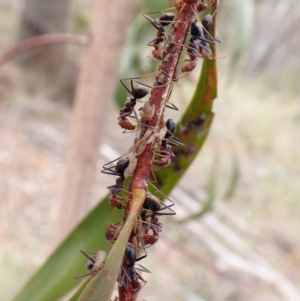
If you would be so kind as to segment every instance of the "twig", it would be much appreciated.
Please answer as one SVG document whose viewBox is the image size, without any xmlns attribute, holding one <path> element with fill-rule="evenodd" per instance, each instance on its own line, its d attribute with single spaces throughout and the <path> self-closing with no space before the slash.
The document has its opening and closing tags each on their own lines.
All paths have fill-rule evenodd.
<svg viewBox="0 0 300 301">
<path fill-rule="evenodd" d="M 36 36 L 27 39 L 21 42 L 9 50 L 0 55 L 0 66 L 24 52 L 30 50 L 34 48 L 58 44 L 73 44 L 83 46 L 87 46 L 91 40 L 87 36 L 72 34 L 58 33 L 53 34 L 48 34 Z"/>
</svg>

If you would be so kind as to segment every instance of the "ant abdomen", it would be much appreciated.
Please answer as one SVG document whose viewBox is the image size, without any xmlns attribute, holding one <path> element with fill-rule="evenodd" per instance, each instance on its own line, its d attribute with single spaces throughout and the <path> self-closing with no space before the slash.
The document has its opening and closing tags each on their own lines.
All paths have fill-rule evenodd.
<svg viewBox="0 0 300 301">
<path fill-rule="evenodd" d="M 124 175 L 125 168 L 126 169 L 129 165 L 130 159 L 127 157 L 123 157 L 118 160 L 116 165 L 115 168 L 116 173 L 120 175 Z"/>
<path fill-rule="evenodd" d="M 164 13 L 159 19 L 159 23 L 163 26 L 168 26 L 175 18 L 176 17 L 174 13 Z"/>
<path fill-rule="evenodd" d="M 200 37 L 202 36 L 202 32 L 200 24 L 195 20 L 191 23 L 191 27 L 190 29 L 191 31 L 191 35 L 195 37 Z"/>
<path fill-rule="evenodd" d="M 136 252 L 135 248 L 132 243 L 127 243 L 125 251 L 125 257 L 128 263 L 132 265 L 134 265 L 134 264 L 136 260 Z"/>
<path fill-rule="evenodd" d="M 168 119 L 166 122 L 166 126 L 168 131 L 167 132 L 165 136 L 165 139 L 167 139 L 171 137 L 175 134 L 176 126 L 176 124 L 174 120 L 172 119 Z"/>
<path fill-rule="evenodd" d="M 159 199 L 152 194 L 148 192 L 147 193 L 146 198 L 143 204 L 143 208 L 147 210 L 151 210 L 152 212 L 156 212 L 160 210 L 161 208 L 161 204 Z"/>
<path fill-rule="evenodd" d="M 146 87 L 142 85 L 140 85 L 134 88 L 133 97 L 135 97 L 137 99 L 141 99 L 147 95 L 148 93 L 149 95 L 149 89 Z"/>
</svg>

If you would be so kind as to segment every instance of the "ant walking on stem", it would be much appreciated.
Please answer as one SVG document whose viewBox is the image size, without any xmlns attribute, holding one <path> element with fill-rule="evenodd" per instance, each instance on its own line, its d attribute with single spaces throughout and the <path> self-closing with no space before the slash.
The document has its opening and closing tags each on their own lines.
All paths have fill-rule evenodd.
<svg viewBox="0 0 300 301">
<path fill-rule="evenodd" d="M 114 208 L 123 209 L 123 206 L 120 201 L 122 198 L 118 198 L 118 194 L 125 189 L 123 188 L 128 169 L 134 168 L 133 167 L 131 161 L 128 157 L 120 157 L 122 158 L 118 159 L 117 164 L 113 166 L 107 167 L 108 166 L 116 160 L 115 160 L 104 165 L 103 166 L 103 170 L 100 172 L 104 173 L 118 176 L 118 177 L 115 184 L 107 187 L 110 190 L 111 194 L 109 198 L 109 202 Z"/>
<path fill-rule="evenodd" d="M 141 265 L 139 265 L 139 269 L 135 267 L 136 262 L 141 260 L 147 256 L 147 255 L 141 256 L 143 257 L 136 258 L 136 250 L 133 244 L 129 243 L 127 243 L 125 251 L 124 258 L 122 266 L 122 271 L 120 276 L 118 280 L 119 284 L 119 287 L 124 287 L 126 291 L 128 290 L 133 294 L 137 294 L 140 290 L 146 283 L 146 282 L 142 277 L 137 271 L 145 272 L 150 273 L 150 271 Z"/>
<path fill-rule="evenodd" d="M 175 17 L 175 14 L 171 13 L 165 13 L 159 18 L 155 20 L 150 17 L 145 13 L 143 15 L 146 19 L 150 21 L 150 22 L 157 30 L 157 34 L 156 38 L 149 42 L 147 46 L 153 46 L 154 50 L 152 51 L 153 57 L 159 60 L 162 60 L 163 58 L 164 42 L 166 38 L 165 35 L 165 28 L 174 21 Z M 154 12 L 150 14 L 160 13 L 158 12 Z"/>
<path fill-rule="evenodd" d="M 190 72 L 196 67 L 197 63 L 197 58 L 206 58 L 211 59 L 212 57 L 212 53 L 210 48 L 209 47 L 209 43 L 213 43 L 205 38 L 201 26 L 196 19 L 191 24 L 191 37 L 188 45 L 187 52 L 188 56 L 189 54 L 190 59 L 188 64 L 182 68 L 182 72 Z"/>
<path fill-rule="evenodd" d="M 144 230 L 144 234 L 142 236 L 143 241 L 146 246 L 150 246 L 156 243 L 159 238 L 159 234 L 162 230 L 162 225 L 159 221 L 158 216 L 167 215 L 173 215 L 177 214 L 170 208 L 175 204 L 168 198 L 167 198 L 171 203 L 171 205 L 167 206 L 163 204 L 160 199 L 159 199 L 149 192 L 147 194 L 141 213 L 142 222 Z M 168 208 L 171 212 L 160 212 Z M 150 211 L 150 216 L 149 214 Z"/>
<path fill-rule="evenodd" d="M 134 110 L 137 100 L 139 100 L 146 96 L 148 93 L 149 95 L 149 90 L 146 86 L 146 85 L 139 82 L 137 82 L 141 85 L 139 85 L 135 87 L 133 83 L 135 79 L 139 79 L 141 77 L 137 77 L 135 78 L 131 78 L 120 79 L 120 81 L 123 86 L 126 90 L 132 97 L 127 97 L 127 99 L 124 106 L 120 111 L 118 119 L 118 123 L 121 127 L 122 128 L 126 130 L 134 130 L 136 126 L 136 125 L 132 124 L 128 118 L 128 117 L 133 113 L 133 111 L 137 122 L 138 118 L 136 113 Z M 130 83 L 131 89 L 130 89 L 125 85 L 124 80 L 128 80 L 130 79 Z"/>
<path fill-rule="evenodd" d="M 190 59 L 188 64 L 182 68 L 182 72 L 190 72 L 196 67 L 197 63 L 197 58 L 201 58 L 212 59 L 212 52 L 209 45 L 217 42 L 222 43 L 222 39 L 219 37 L 212 37 L 209 32 L 211 26 L 213 22 L 214 17 L 217 12 L 217 9 L 212 15 L 205 15 L 201 22 L 198 18 L 199 22 L 195 19 L 191 24 L 190 30 L 191 36 L 187 49 L 187 54 L 189 55 Z"/>
<path fill-rule="evenodd" d="M 174 155 L 174 154 L 171 150 L 171 146 L 174 145 L 178 145 L 182 144 L 182 143 L 174 138 L 175 131 L 176 129 L 176 125 L 173 119 L 168 119 L 166 122 L 166 128 L 167 130 L 163 139 L 160 145 L 160 148 L 158 156 L 160 156 L 160 159 L 157 159 L 152 162 L 156 165 L 160 167 L 164 167 L 168 166 L 171 162 L 171 157 L 175 156 Z"/>
</svg>

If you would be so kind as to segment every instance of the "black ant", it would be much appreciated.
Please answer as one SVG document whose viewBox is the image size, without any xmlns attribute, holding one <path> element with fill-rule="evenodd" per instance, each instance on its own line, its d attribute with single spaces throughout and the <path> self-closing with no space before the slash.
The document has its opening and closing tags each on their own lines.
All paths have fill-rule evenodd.
<svg viewBox="0 0 300 301">
<path fill-rule="evenodd" d="M 217 10 L 215 10 L 215 11 L 212 15 L 208 14 L 204 16 L 201 22 L 204 30 L 203 31 L 205 39 L 220 43 L 222 43 L 223 42 L 221 38 L 219 37 L 212 37 L 209 32 L 210 28 L 213 23 L 213 19 L 215 15 L 217 12 Z"/>
<path fill-rule="evenodd" d="M 110 190 L 111 194 L 109 198 L 109 203 L 114 207 L 119 209 L 123 209 L 123 206 L 117 196 L 117 194 L 123 190 L 123 188 L 125 180 L 125 172 L 128 167 L 129 167 L 130 163 L 130 159 L 127 157 L 123 157 L 118 160 L 116 165 L 111 167 L 105 167 L 108 165 L 115 161 L 115 160 L 104 165 L 103 166 L 103 170 L 100 172 L 112 175 L 117 175 L 118 177 L 115 184 L 107 187 Z"/>
<path fill-rule="evenodd" d="M 161 158 L 158 160 L 154 160 L 154 164 L 160 167 L 164 167 L 168 166 L 171 162 L 171 157 L 175 155 L 174 154 L 171 150 L 171 146 L 174 145 L 179 145 L 182 143 L 178 141 L 177 141 L 173 138 L 176 129 L 176 125 L 173 119 L 169 119 L 166 121 L 166 125 L 167 131 L 163 139 L 162 140 L 160 147 L 160 152 L 159 154 Z"/>
<path fill-rule="evenodd" d="M 144 244 L 147 246 L 155 244 L 159 238 L 159 234 L 162 230 L 162 224 L 158 221 L 158 216 L 167 215 L 173 215 L 177 214 L 170 208 L 175 204 L 169 199 L 168 199 L 172 204 L 168 206 L 164 205 L 162 206 L 160 199 L 159 199 L 149 192 L 147 192 L 146 198 L 143 205 L 143 209 L 141 212 L 141 216 L 143 223 L 144 228 L 144 233 L 142 237 Z M 170 209 L 172 212 L 160 212 L 166 209 Z M 151 212 L 149 216 L 149 211 Z"/>
<path fill-rule="evenodd" d="M 92 277 L 96 275 L 104 266 L 106 256 L 106 252 L 101 250 L 96 253 L 82 250 L 80 250 L 80 251 L 84 256 L 88 258 L 88 263 L 87 261 L 86 267 L 89 271 L 90 269 L 90 273 L 83 275 L 73 277 L 75 278 L 79 278 L 91 275 Z M 90 253 L 91 255 L 87 254 Z"/>
<path fill-rule="evenodd" d="M 153 46 L 154 50 L 152 51 L 153 57 L 159 60 L 161 60 L 163 55 L 164 44 L 165 36 L 165 27 L 167 26 L 174 21 L 175 17 L 175 14 L 171 13 L 164 13 L 161 17 L 155 20 L 150 17 L 146 14 L 143 14 L 144 17 L 149 20 L 152 25 L 157 29 L 157 35 L 155 39 L 148 43 L 148 46 Z"/>
<path fill-rule="evenodd" d="M 146 96 L 149 92 L 149 89 L 143 84 L 134 87 L 133 80 L 136 79 L 141 78 L 139 77 L 135 78 L 127 78 L 130 79 L 131 90 L 126 86 L 123 80 L 126 80 L 124 79 L 120 79 L 120 81 L 123 86 L 126 90 L 132 97 L 127 97 L 127 99 L 124 106 L 120 111 L 118 119 L 118 123 L 121 127 L 122 128 L 126 130 L 134 130 L 136 126 L 129 121 L 128 116 L 130 116 L 133 111 L 138 122 L 138 118 L 134 110 L 135 104 L 136 106 L 136 101 L 141 99 Z"/>
<path fill-rule="evenodd" d="M 123 273 L 121 273 L 121 275 L 118 280 L 119 284 L 119 287 L 123 287 L 127 290 L 130 290 L 131 293 L 137 293 L 142 287 L 146 282 L 142 277 L 142 276 L 137 273 L 137 270 L 144 272 L 150 273 L 150 271 L 144 267 L 140 265 L 139 264 L 139 268 L 135 268 L 135 264 L 136 262 L 141 260 L 147 256 L 148 255 L 144 255 L 138 258 L 136 258 L 136 250 L 133 244 L 132 244 L 128 242 L 126 246 L 122 268 Z M 141 280 L 142 282 L 138 281 Z"/>
<path fill-rule="evenodd" d="M 183 73 L 184 72 L 190 72 L 196 67 L 197 63 L 197 58 L 199 57 L 211 59 L 212 57 L 212 53 L 210 47 L 209 49 L 209 44 L 214 44 L 214 42 L 207 40 L 205 37 L 200 24 L 195 19 L 191 24 L 191 37 L 188 45 L 187 52 L 190 58 L 189 63 L 181 69 Z"/>
<path fill-rule="evenodd" d="M 107 163 L 102 166 L 103 170 L 101 170 L 101 172 L 106 174 L 120 176 L 124 175 L 124 172 L 129 165 L 129 163 L 130 159 L 127 157 L 120 157 L 116 159 Z M 107 166 L 111 165 L 111 164 L 116 161 L 117 161 L 116 165 L 115 165 L 108 167 Z"/>
</svg>

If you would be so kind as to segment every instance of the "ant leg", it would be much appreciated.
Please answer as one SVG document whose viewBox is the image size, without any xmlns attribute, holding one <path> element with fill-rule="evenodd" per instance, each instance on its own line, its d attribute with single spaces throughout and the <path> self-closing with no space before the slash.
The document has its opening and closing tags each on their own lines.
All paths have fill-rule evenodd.
<svg viewBox="0 0 300 301">
<path fill-rule="evenodd" d="M 119 287 L 120 287 L 124 286 L 127 291 L 128 287 L 128 286 L 126 282 L 125 281 L 125 275 L 129 281 L 130 277 L 127 272 L 125 268 L 124 269 L 124 265 L 122 265 L 123 274 L 121 276 L 120 280 L 118 281 L 119 283 Z"/>
<path fill-rule="evenodd" d="M 143 15 L 150 14 L 148 15 L 155 14 L 159 14 L 165 12 L 165 11 L 176 10 L 176 7 L 174 6 L 172 7 L 170 7 L 162 10 L 149 12 L 143 13 Z"/>
<path fill-rule="evenodd" d="M 172 146 L 184 146 L 184 143 L 183 143 L 177 139 L 177 138 L 173 136 L 172 138 L 168 138 L 167 141 L 168 139 L 168 144 Z M 174 155 L 172 152 L 172 156 Z"/>
<path fill-rule="evenodd" d="M 86 274 L 81 275 L 73 276 L 73 279 L 79 279 L 87 276 L 91 276 L 93 274 L 91 272 Z"/>
<path fill-rule="evenodd" d="M 157 46 L 165 40 L 161 37 L 158 37 L 154 39 L 147 44 L 147 46 Z"/>
<path fill-rule="evenodd" d="M 150 273 L 152 272 L 143 266 L 139 264 L 137 265 L 141 268 L 136 268 L 136 270 L 138 270 L 142 272 Z"/>
<path fill-rule="evenodd" d="M 179 110 L 173 103 L 169 102 L 168 103 L 170 104 L 167 104 L 164 106 L 170 109 L 172 109 L 178 111 Z"/>
<path fill-rule="evenodd" d="M 105 168 L 102 170 L 101 169 L 101 173 L 107 174 L 110 175 L 121 176 L 121 174 L 116 172 L 113 170 L 111 170 L 115 168 L 115 166 L 111 166 L 113 167 Z"/>
<path fill-rule="evenodd" d="M 80 250 L 81 253 L 90 260 L 94 263 L 95 263 L 95 260 L 88 255 L 84 250 Z"/>
<path fill-rule="evenodd" d="M 136 262 L 141 260 L 147 257 L 147 253 L 146 255 L 144 255 L 136 259 Z"/>
<path fill-rule="evenodd" d="M 125 78 L 120 79 L 120 81 L 123 86 L 130 95 L 134 96 L 133 93 L 133 80 L 141 78 L 140 75 L 139 77 L 135 77 Z M 131 86 L 132 90 L 130 91 L 128 87 L 125 85 L 124 80 L 131 80 Z"/>
<path fill-rule="evenodd" d="M 145 13 L 143 13 L 143 16 L 150 22 L 152 26 L 154 26 L 156 30 L 160 31 L 161 29 L 157 23 L 159 22 L 155 20 L 149 16 Z"/>
<path fill-rule="evenodd" d="M 154 189 L 156 189 L 156 191 L 160 191 L 160 189 L 157 178 L 156 177 L 155 173 L 152 166 L 151 167 L 151 174 L 153 178 L 155 185 L 150 181 L 149 182 Z"/>
<path fill-rule="evenodd" d="M 164 206 L 164 207 L 156 211 L 156 212 L 158 211 L 162 211 L 166 209 L 168 209 L 173 212 L 167 213 L 158 213 L 156 214 L 160 216 L 163 215 L 176 215 L 176 212 L 172 209 L 170 208 L 172 207 L 176 204 L 168 197 L 159 189 L 150 182 L 148 182 L 152 185 L 151 186 L 155 188 L 157 192 L 158 192 L 166 199 L 170 202 L 171 202 L 171 204 L 167 206 L 168 205 L 166 205 L 161 201 L 162 200 L 158 198 L 159 201 L 162 206 Z"/>
<path fill-rule="evenodd" d="M 127 163 L 126 162 L 130 160 L 128 157 L 125 157 L 128 153 L 121 156 L 114 160 L 107 163 L 102 166 L 103 169 L 100 171 L 103 173 L 111 175 L 122 176 L 122 168 L 123 170 L 122 166 L 124 166 L 125 167 Z M 110 165 L 116 161 L 118 161 L 122 158 L 124 158 L 124 162 L 120 162 L 112 166 L 108 166 Z M 120 170 L 119 168 L 116 170 L 117 166 L 118 167 L 121 167 L 121 168 Z M 125 159 L 127 158 L 128 160 Z M 115 170 L 113 170 L 114 168 Z"/>
<path fill-rule="evenodd" d="M 172 84 L 170 89 L 168 93 L 166 105 L 165 103 L 165 107 L 169 108 L 170 109 L 176 110 L 177 111 L 179 110 L 173 103 L 169 102 L 169 100 L 173 91 L 173 84 Z"/>
</svg>

